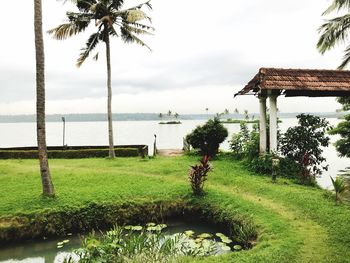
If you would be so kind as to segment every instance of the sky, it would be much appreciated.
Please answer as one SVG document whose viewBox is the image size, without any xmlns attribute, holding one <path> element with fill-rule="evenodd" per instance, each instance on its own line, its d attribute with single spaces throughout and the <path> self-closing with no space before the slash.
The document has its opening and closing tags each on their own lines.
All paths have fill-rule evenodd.
<svg viewBox="0 0 350 263">
<path fill-rule="evenodd" d="M 340 46 L 324 55 L 317 52 L 316 45 L 319 36 L 317 30 L 325 18 L 320 15 L 330 4 L 331 0 L 233 0 L 152 0 L 153 11 L 145 10 L 153 18 L 154 35 L 141 37 L 151 47 L 152 51 L 135 44 L 126 44 L 116 37 L 111 41 L 113 101 L 113 113 L 125 113 L 152 112 L 157 113 L 171 111 L 181 114 L 192 113 L 206 113 L 206 108 L 212 113 L 222 112 L 226 108 L 233 112 L 236 107 L 241 111 L 258 112 L 258 100 L 252 96 L 232 96 L 238 91 L 263 67 L 291 68 L 334 69 L 340 64 L 344 47 Z M 49 34 L 44 34 L 46 63 L 46 114 L 81 113 L 105 113 L 107 108 L 106 68 L 104 46 L 99 46 L 99 61 L 88 59 L 80 69 L 75 66 L 76 60 L 89 35 L 94 32 L 96 26 L 92 25 L 84 33 L 63 41 L 54 40 Z M 2 4 L 3 13 L 0 18 L 1 33 L 0 50 L 0 115 L 27 114 L 35 114 L 35 60 L 33 14 L 33 1 L 23 0 L 19 9 L 17 1 L 7 1 Z M 278 107 L 281 112 L 333 112 L 339 107 L 334 98 L 290 98 L 278 97 Z M 43 0 L 43 28 L 44 32 L 64 22 L 66 11 L 76 11 L 73 5 L 53 0 Z M 125 8 L 141 2 L 134 0 L 125 0 Z"/>
</svg>

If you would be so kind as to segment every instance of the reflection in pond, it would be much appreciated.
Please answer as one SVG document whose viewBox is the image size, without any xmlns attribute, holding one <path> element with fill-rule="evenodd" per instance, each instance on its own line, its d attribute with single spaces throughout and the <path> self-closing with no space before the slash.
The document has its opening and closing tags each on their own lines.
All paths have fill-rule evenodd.
<svg viewBox="0 0 350 263">
<path fill-rule="evenodd" d="M 81 245 L 82 236 L 74 235 L 73 236 L 61 237 L 61 238 L 45 240 L 35 240 L 19 244 L 12 245 L 4 248 L 0 248 L 0 263 L 62 263 L 67 256 L 71 254 L 72 250 L 79 248 Z M 166 235 L 172 235 L 182 233 L 186 236 L 197 239 L 197 242 L 205 240 L 212 240 L 216 249 L 216 253 L 228 253 L 225 243 L 230 241 L 224 234 L 220 235 L 222 230 L 215 227 L 215 226 L 204 223 L 187 222 L 176 220 L 168 221 L 166 227 L 163 228 Z M 152 227 L 158 226 L 157 224 Z"/>
</svg>

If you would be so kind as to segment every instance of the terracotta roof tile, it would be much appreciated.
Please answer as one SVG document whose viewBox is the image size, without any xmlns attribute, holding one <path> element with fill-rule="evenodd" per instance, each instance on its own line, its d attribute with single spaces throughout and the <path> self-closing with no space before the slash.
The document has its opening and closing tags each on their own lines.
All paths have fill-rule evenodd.
<svg viewBox="0 0 350 263">
<path fill-rule="evenodd" d="M 242 95 L 251 91 L 255 92 L 259 91 L 263 92 L 269 90 L 283 90 L 287 93 L 293 90 L 293 94 L 297 94 L 297 91 L 304 92 L 323 92 L 328 92 L 329 95 L 333 92 L 350 92 L 350 71 L 332 70 L 323 70 L 301 69 L 292 69 L 270 68 L 261 68 L 251 81 L 239 92 L 235 95 Z"/>
</svg>

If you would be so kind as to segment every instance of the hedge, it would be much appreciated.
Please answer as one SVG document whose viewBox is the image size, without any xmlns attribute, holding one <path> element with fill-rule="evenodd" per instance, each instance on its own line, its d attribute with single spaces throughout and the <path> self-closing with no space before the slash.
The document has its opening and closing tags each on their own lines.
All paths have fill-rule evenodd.
<svg viewBox="0 0 350 263">
<path fill-rule="evenodd" d="M 108 148 L 106 149 L 88 149 L 66 150 L 49 150 L 48 153 L 49 158 L 66 159 L 89 158 L 101 158 L 109 156 L 109 152 Z M 38 158 L 38 150 L 0 150 L 0 159 L 34 159 Z M 136 157 L 140 155 L 138 148 L 115 148 L 115 152 L 117 157 Z"/>
</svg>

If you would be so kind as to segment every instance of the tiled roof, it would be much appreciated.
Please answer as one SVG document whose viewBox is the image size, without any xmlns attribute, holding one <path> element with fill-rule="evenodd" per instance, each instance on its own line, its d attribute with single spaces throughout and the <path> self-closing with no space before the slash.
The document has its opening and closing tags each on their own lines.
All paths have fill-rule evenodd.
<svg viewBox="0 0 350 263">
<path fill-rule="evenodd" d="M 334 70 L 321 70 L 299 69 L 262 68 L 261 68 L 258 73 L 241 91 L 235 95 L 242 95 L 252 91 L 253 92 L 263 92 L 269 90 L 283 90 L 288 96 L 288 92 L 291 94 L 307 94 L 307 92 L 316 94 L 316 92 L 329 94 L 343 92 L 350 92 L 350 71 Z"/>
</svg>

